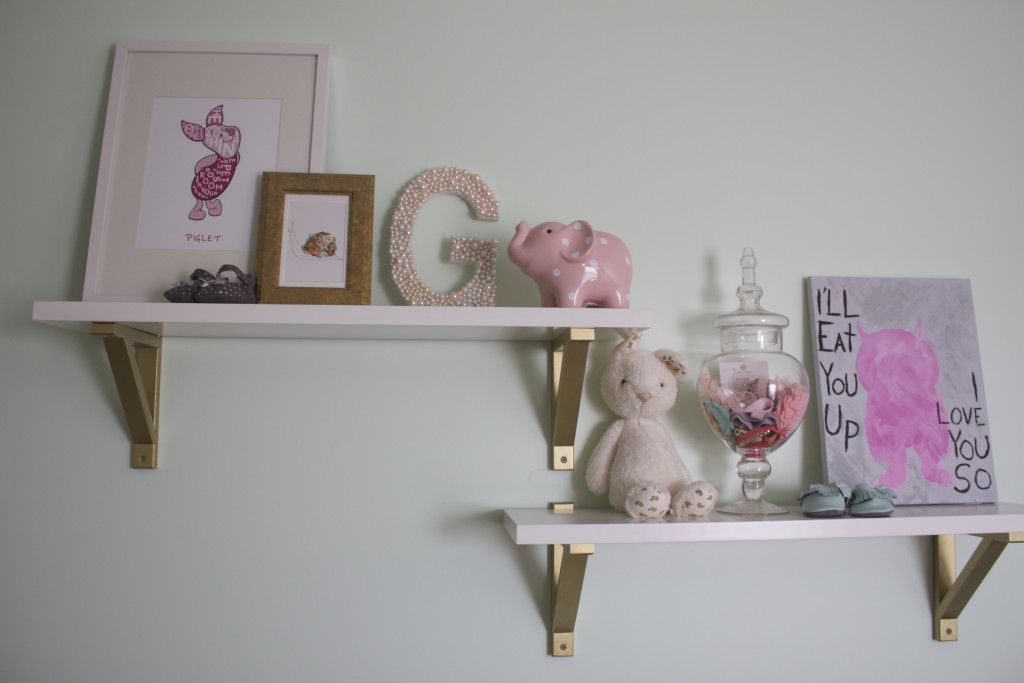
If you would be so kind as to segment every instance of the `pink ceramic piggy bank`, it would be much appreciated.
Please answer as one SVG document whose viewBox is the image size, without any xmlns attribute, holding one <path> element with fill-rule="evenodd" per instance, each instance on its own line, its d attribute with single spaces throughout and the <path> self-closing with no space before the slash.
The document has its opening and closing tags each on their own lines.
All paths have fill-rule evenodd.
<svg viewBox="0 0 1024 683">
<path fill-rule="evenodd" d="M 628 308 L 630 304 L 630 291 L 632 276 L 632 264 L 629 250 L 621 240 L 608 233 L 595 231 L 587 221 L 578 220 L 567 224 L 547 221 L 532 228 L 524 221 L 517 226 L 515 235 L 509 245 L 508 251 L 511 261 L 537 282 L 541 295 L 541 305 L 545 307 L 585 307 Z"/>
</svg>

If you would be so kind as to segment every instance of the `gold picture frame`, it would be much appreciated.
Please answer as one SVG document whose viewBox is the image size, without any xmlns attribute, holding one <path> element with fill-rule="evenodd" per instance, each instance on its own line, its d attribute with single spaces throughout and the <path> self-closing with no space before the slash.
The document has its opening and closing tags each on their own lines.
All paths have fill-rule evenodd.
<svg viewBox="0 0 1024 683">
<path fill-rule="evenodd" d="M 259 303 L 288 304 L 368 305 L 371 301 L 372 259 L 375 176 L 366 175 L 268 172 L 262 175 L 256 280 Z"/>
</svg>

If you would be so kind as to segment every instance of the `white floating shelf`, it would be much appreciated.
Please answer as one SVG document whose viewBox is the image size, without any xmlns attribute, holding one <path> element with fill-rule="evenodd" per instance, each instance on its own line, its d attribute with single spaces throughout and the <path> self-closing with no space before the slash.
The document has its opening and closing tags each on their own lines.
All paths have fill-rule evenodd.
<svg viewBox="0 0 1024 683">
<path fill-rule="evenodd" d="M 599 339 L 613 339 L 632 330 L 643 331 L 651 326 L 650 311 L 642 309 L 628 309 L 513 307 L 475 307 L 362 306 L 251 304 L 222 304 L 38 301 L 33 305 L 33 320 L 87 333 L 93 322 L 111 322 L 165 337 L 227 337 L 329 339 L 479 340 L 550 340 L 561 331 L 570 328 L 594 328 Z"/>
<path fill-rule="evenodd" d="M 1007 503 L 995 504 L 898 506 L 892 516 L 879 518 L 810 518 L 803 515 L 798 506 L 787 507 L 787 514 L 753 518 L 714 512 L 704 519 L 687 520 L 671 517 L 655 520 L 639 521 L 612 510 L 579 509 L 565 513 L 544 509 L 510 509 L 505 511 L 505 528 L 517 545 L 538 545 L 778 540 L 1012 533 L 1024 533 L 1024 505 Z"/>
</svg>

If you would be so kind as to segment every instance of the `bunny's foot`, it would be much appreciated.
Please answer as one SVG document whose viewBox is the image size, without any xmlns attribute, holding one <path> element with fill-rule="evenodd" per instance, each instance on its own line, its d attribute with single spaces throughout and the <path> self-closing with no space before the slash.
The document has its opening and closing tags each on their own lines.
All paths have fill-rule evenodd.
<svg viewBox="0 0 1024 683">
<path fill-rule="evenodd" d="M 718 498 L 718 493 L 714 486 L 705 481 L 696 481 L 682 488 L 673 499 L 671 509 L 672 514 L 685 518 L 695 518 L 704 517 L 713 510 Z"/>
<path fill-rule="evenodd" d="M 667 488 L 662 488 L 653 482 L 644 482 L 632 488 L 626 496 L 625 505 L 625 512 L 635 519 L 647 519 L 664 517 L 668 511 L 671 500 L 671 494 Z"/>
</svg>

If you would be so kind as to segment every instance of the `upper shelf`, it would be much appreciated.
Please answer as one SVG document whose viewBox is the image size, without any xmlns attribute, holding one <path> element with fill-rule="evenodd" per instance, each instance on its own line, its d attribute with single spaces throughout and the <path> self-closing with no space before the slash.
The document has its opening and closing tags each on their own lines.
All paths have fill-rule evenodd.
<svg viewBox="0 0 1024 683">
<path fill-rule="evenodd" d="M 559 512 L 543 509 L 511 509 L 505 511 L 505 528 L 517 545 L 535 545 L 776 540 L 839 538 L 866 538 L 896 536 L 920 536 L 1017 533 L 1024 532 L 1024 505 L 1008 503 L 989 504 L 897 506 L 892 516 L 879 518 L 812 518 L 804 516 L 798 506 L 789 506 L 787 514 L 756 518 L 713 512 L 705 519 L 690 520 L 668 517 L 658 520 L 638 521 L 613 510 L 578 509 L 571 512 Z"/>
<path fill-rule="evenodd" d="M 165 337 L 233 337 L 270 338 L 521 341 L 554 339 L 562 330 L 572 328 L 594 328 L 598 338 L 613 339 L 630 331 L 643 331 L 651 326 L 650 311 L 642 309 L 499 307 L 341 306 L 327 305 L 231 304 L 39 301 L 33 304 L 33 320 L 88 333 L 93 322 L 111 322 Z"/>
</svg>

